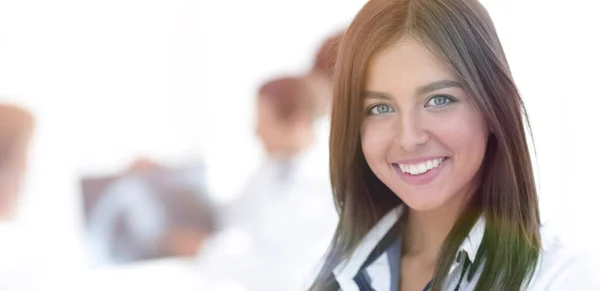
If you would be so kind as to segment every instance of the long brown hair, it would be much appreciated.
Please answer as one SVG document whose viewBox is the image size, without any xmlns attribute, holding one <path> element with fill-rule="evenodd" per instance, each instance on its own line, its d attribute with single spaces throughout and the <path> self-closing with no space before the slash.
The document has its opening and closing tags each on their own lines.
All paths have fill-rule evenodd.
<svg viewBox="0 0 600 291">
<path fill-rule="evenodd" d="M 331 178 L 336 206 L 340 215 L 340 221 L 322 270 L 311 290 L 326 290 L 334 278 L 330 275 L 334 267 L 348 257 L 363 237 L 385 213 L 403 202 L 370 171 L 361 148 L 360 135 L 365 75 L 370 60 L 375 54 L 407 36 L 420 40 L 455 72 L 483 115 L 492 132 L 482 167 L 480 184 L 468 211 L 461 215 L 442 246 L 431 286 L 434 291 L 440 291 L 458 250 L 480 213 L 486 220 L 486 228 L 481 247 L 481 257 L 474 262 L 476 268 L 483 268 L 475 290 L 519 290 L 528 283 L 536 266 L 540 248 L 538 201 L 530 156 L 526 139 L 527 116 L 492 21 L 484 7 L 475 0 L 370 0 L 360 11 L 347 30 L 343 38 L 336 63 L 330 151 Z"/>
</svg>

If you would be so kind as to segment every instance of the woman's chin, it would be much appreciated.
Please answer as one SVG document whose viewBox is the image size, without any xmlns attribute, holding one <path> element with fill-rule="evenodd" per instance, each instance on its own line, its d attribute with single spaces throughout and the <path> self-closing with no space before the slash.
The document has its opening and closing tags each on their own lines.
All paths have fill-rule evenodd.
<svg viewBox="0 0 600 291">
<path fill-rule="evenodd" d="M 406 197 L 409 195 L 402 195 L 405 197 L 400 197 L 404 203 L 407 207 L 414 211 L 423 212 L 427 212 L 442 208 L 448 202 L 443 199 L 439 195 L 439 191 L 435 191 L 438 193 L 434 194 L 422 193 L 415 193 L 409 197 Z"/>
</svg>

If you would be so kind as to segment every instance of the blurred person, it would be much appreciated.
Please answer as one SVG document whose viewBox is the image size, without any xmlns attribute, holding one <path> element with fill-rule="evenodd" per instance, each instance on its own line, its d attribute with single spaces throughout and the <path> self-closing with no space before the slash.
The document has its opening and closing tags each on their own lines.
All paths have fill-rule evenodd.
<svg viewBox="0 0 600 291">
<path fill-rule="evenodd" d="M 125 176 L 119 178 L 108 186 L 90 212 L 89 231 L 94 263 L 98 265 L 130 263 L 137 261 L 171 257 L 181 257 L 194 258 L 207 235 L 214 231 L 215 225 L 212 206 L 195 180 L 202 179 L 197 175 L 185 177 L 187 169 L 172 172 L 149 161 L 141 161 L 134 164 Z"/>
<path fill-rule="evenodd" d="M 333 81 L 335 62 L 336 61 L 339 44 L 343 35 L 343 31 L 330 35 L 319 47 L 315 55 L 312 67 L 306 75 L 306 79 L 308 80 L 315 91 L 315 97 L 316 111 L 319 117 L 325 116 L 327 117 L 330 115 L 331 103 L 333 96 Z"/>
<path fill-rule="evenodd" d="M 339 45 L 345 31 L 339 31 L 329 36 L 326 40 L 322 42 L 315 55 L 312 67 L 306 75 L 306 78 L 315 92 L 314 94 L 316 107 L 317 118 L 315 122 L 316 133 L 320 141 L 327 144 L 329 141 L 331 121 L 330 117 L 331 111 L 331 104 L 333 96 L 333 81 L 335 65 Z"/>
<path fill-rule="evenodd" d="M 26 110 L 17 106 L 1 103 L 0 108 L 0 290 L 7 291 L 22 291 L 39 290 L 43 276 L 41 259 L 38 252 L 40 246 L 13 221 L 16 212 L 28 166 L 28 153 L 35 126 L 34 116 Z"/>
<path fill-rule="evenodd" d="M 16 106 L 3 104 L 5 105 L 0 105 L 0 220 L 10 220 L 13 216 L 18 203 L 20 193 L 27 168 L 28 151 L 30 142 L 34 128 L 34 119 L 30 112 Z"/>
<path fill-rule="evenodd" d="M 483 6 L 475 0 L 371 0 L 361 9 L 348 29 L 341 44 L 333 106 L 331 146 L 331 175 L 340 221 L 325 264 L 311 290 L 479 290 L 600 290 L 597 257 L 568 246 L 541 225 L 537 193 L 526 134 L 527 115 L 491 18 Z"/>
<path fill-rule="evenodd" d="M 201 251 L 201 264 L 204 274 L 214 279 L 221 278 L 227 282 L 240 284 L 250 291 L 300 290 L 316 271 L 316 262 L 321 257 L 332 237 L 337 218 L 333 203 L 328 175 L 327 146 L 316 139 L 314 123 L 316 116 L 315 91 L 309 82 L 303 77 L 284 77 L 267 82 L 258 90 L 257 103 L 257 133 L 269 157 L 250 180 L 239 199 L 223 209 L 221 215 L 221 235 L 214 238 L 212 245 Z"/>
<path fill-rule="evenodd" d="M 315 142 L 313 123 L 315 115 L 314 91 L 303 78 L 286 77 L 268 82 L 258 91 L 257 110 L 257 124 L 256 133 L 270 158 L 284 164 L 292 161 L 294 157 L 308 149 Z"/>
</svg>

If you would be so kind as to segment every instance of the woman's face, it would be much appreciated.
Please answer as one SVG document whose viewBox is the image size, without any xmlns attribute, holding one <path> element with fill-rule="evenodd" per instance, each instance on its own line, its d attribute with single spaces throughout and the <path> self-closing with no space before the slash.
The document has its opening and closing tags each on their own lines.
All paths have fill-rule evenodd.
<svg viewBox="0 0 600 291">
<path fill-rule="evenodd" d="M 437 209 L 453 201 L 462 203 L 469 194 L 472 186 L 478 182 L 475 178 L 484 158 L 489 131 L 482 115 L 470 98 L 451 69 L 446 64 L 436 57 L 420 42 L 407 37 L 373 57 L 367 69 L 364 98 L 364 119 L 361 130 L 362 149 L 368 165 L 377 177 L 412 209 L 419 211 L 428 211 Z"/>
</svg>

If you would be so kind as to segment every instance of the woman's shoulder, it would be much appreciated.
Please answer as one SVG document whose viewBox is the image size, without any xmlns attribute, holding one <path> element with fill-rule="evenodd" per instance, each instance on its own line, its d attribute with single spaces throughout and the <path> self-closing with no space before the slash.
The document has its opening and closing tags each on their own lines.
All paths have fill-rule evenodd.
<svg viewBox="0 0 600 291">
<path fill-rule="evenodd" d="M 600 290 L 600 276 L 598 275 L 600 258 L 600 254 L 593 251 L 567 241 L 562 238 L 559 233 L 552 229 L 542 227 L 541 232 L 542 245 L 537 268 L 531 282 L 529 290 Z"/>
</svg>

